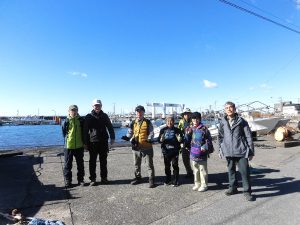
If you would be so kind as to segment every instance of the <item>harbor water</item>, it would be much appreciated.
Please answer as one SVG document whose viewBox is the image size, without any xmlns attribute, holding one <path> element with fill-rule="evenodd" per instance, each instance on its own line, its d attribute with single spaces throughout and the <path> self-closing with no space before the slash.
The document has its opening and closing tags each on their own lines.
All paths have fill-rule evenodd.
<svg viewBox="0 0 300 225">
<path fill-rule="evenodd" d="M 0 150 L 13 150 L 25 148 L 45 147 L 54 146 L 64 146 L 64 140 L 62 134 L 61 125 L 37 125 L 33 126 L 27 125 L 22 125 L 20 126 L 0 126 Z M 122 142 L 121 137 L 126 134 L 128 128 L 115 128 L 116 142 Z"/>
</svg>

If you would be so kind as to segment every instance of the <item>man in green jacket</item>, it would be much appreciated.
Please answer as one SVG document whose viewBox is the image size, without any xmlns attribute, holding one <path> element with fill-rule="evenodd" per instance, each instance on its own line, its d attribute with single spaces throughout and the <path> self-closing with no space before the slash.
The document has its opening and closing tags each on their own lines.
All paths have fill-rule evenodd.
<svg viewBox="0 0 300 225">
<path fill-rule="evenodd" d="M 69 115 L 65 121 L 62 128 L 63 135 L 65 139 L 64 160 L 65 158 L 64 167 L 64 174 L 66 182 L 66 187 L 71 187 L 72 183 L 72 167 L 73 157 L 75 157 L 77 165 L 77 178 L 79 186 L 84 186 L 84 162 L 83 157 L 84 159 L 83 136 L 83 125 L 84 121 L 82 117 L 80 117 L 78 113 L 78 109 L 77 105 L 71 105 L 69 108 Z"/>
</svg>

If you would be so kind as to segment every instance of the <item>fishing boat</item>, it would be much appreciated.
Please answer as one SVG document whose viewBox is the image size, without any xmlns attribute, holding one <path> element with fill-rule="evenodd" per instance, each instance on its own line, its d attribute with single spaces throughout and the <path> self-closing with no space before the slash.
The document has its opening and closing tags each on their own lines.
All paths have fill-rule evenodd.
<svg viewBox="0 0 300 225">
<path fill-rule="evenodd" d="M 154 129 L 154 139 L 157 139 L 159 135 L 161 129 L 162 129 L 167 126 L 165 123 L 159 123 L 162 121 L 157 122 L 157 121 L 153 122 L 152 122 Z M 212 124 L 206 123 L 205 126 L 207 126 L 212 138 L 216 138 L 218 135 L 218 124 Z M 174 126 L 178 126 L 178 122 L 177 124 Z M 160 125 L 157 125 L 158 124 Z"/>
<path fill-rule="evenodd" d="M 241 115 L 248 123 L 252 132 L 257 132 L 257 133 L 262 135 L 267 134 L 273 131 L 277 128 L 281 126 L 284 126 L 288 123 L 289 119 L 285 118 L 284 117 L 279 115 L 275 115 L 275 111 L 274 108 L 267 105 L 261 102 L 257 101 L 247 104 L 239 105 L 238 110 Z"/>
<path fill-rule="evenodd" d="M 115 119 L 111 119 L 111 121 L 113 128 L 121 128 L 122 126 L 122 121 Z"/>
</svg>

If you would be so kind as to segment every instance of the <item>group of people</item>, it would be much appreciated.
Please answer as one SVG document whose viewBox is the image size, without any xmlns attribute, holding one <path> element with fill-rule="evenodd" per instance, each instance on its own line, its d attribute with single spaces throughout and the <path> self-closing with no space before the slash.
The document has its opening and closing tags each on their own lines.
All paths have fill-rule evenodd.
<svg viewBox="0 0 300 225">
<path fill-rule="evenodd" d="M 183 163 L 186 170 L 186 178 L 194 178 L 194 185 L 192 190 L 202 192 L 207 191 L 208 187 L 208 178 L 207 161 L 214 148 L 209 130 L 201 121 L 201 113 L 197 112 L 192 112 L 187 107 L 182 114 L 182 118 L 176 128 L 174 125 L 174 117 L 167 115 L 166 122 L 166 127 L 161 129 L 157 140 L 161 145 L 165 168 L 165 185 L 171 185 L 175 187 L 179 185 L 179 169 L 178 162 L 180 152 L 182 155 Z M 63 134 L 66 141 L 64 174 L 67 188 L 72 185 L 72 165 L 73 157 L 75 157 L 78 171 L 77 176 L 78 184 L 84 187 L 84 163 L 83 161 L 84 149 L 89 150 L 89 158 L 90 186 L 96 186 L 96 162 L 99 154 L 101 184 L 108 184 L 107 173 L 108 139 L 112 145 L 115 140 L 115 133 L 108 115 L 102 111 L 102 102 L 96 98 L 93 102 L 93 110 L 83 118 L 79 116 L 77 106 L 72 104 L 69 108 L 69 115 L 63 125 Z M 248 123 L 236 113 L 235 103 L 231 102 L 225 102 L 225 115 L 220 122 L 218 138 L 219 146 L 219 156 L 227 160 L 229 187 L 225 194 L 229 196 L 238 193 L 238 186 L 236 172 L 237 165 L 242 178 L 243 190 L 246 200 L 250 201 L 254 200 L 251 189 L 249 165 L 249 161 L 254 157 L 254 147 L 251 132 Z M 135 108 L 136 116 L 135 120 L 131 122 L 126 135 L 121 138 L 131 142 L 134 161 L 134 178 L 131 182 L 132 185 L 136 185 L 142 182 L 141 169 L 142 158 L 144 158 L 148 169 L 149 183 L 149 188 L 155 188 L 155 172 L 153 160 L 154 153 L 153 149 L 154 135 L 153 126 L 149 119 L 144 117 L 145 108 L 140 105 Z M 171 165 L 173 170 L 173 178 L 171 171 Z"/>
<path fill-rule="evenodd" d="M 108 184 L 107 173 L 107 158 L 109 150 L 108 140 L 110 139 L 111 146 L 115 140 L 115 133 L 111 122 L 107 114 L 102 111 L 102 101 L 96 98 L 92 103 L 93 110 L 84 117 L 81 117 L 78 112 L 78 105 L 73 105 L 69 106 L 68 116 L 63 124 L 62 129 L 63 135 L 65 139 L 64 159 L 64 174 L 67 188 L 72 186 L 72 166 L 73 158 L 75 158 L 77 165 L 77 180 L 79 185 L 84 186 L 84 177 L 85 173 L 84 168 L 84 149 L 89 150 L 89 160 L 90 186 L 96 186 L 96 162 L 99 155 L 101 184 Z"/>
</svg>

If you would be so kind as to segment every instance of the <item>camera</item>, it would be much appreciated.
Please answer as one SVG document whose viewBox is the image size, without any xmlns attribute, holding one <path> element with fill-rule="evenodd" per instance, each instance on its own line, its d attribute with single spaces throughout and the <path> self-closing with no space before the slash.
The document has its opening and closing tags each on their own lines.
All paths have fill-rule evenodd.
<svg viewBox="0 0 300 225">
<path fill-rule="evenodd" d="M 132 150 L 138 151 L 138 138 L 137 137 L 133 137 L 131 140 L 132 148 Z"/>
</svg>

